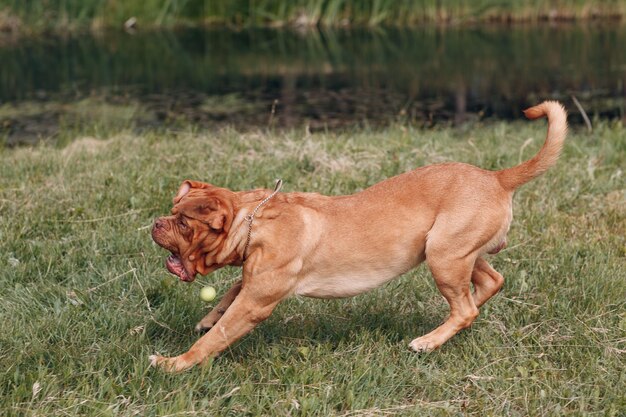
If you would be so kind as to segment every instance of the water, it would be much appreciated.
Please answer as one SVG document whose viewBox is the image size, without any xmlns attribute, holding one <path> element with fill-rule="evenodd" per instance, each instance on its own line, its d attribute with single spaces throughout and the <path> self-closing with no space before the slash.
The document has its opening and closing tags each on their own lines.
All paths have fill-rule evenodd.
<svg viewBox="0 0 626 417">
<path fill-rule="evenodd" d="M 119 33 L 11 40 L 0 38 L 0 133 L 10 145 L 56 136 L 64 128 L 78 129 L 90 123 L 124 125 L 139 129 L 196 125 L 204 129 L 227 124 L 240 128 L 308 126 L 311 130 L 341 128 L 358 124 L 379 125 L 398 120 L 423 126 L 487 119 L 520 119 L 520 110 L 545 98 L 565 100 L 575 123 L 582 120 L 570 97 L 576 96 L 590 117 L 621 119 L 626 115 L 626 25 L 592 25 L 494 26 L 475 28 L 453 28 L 318 31 L 301 32 L 282 30 L 231 31 L 225 30 Z"/>
</svg>

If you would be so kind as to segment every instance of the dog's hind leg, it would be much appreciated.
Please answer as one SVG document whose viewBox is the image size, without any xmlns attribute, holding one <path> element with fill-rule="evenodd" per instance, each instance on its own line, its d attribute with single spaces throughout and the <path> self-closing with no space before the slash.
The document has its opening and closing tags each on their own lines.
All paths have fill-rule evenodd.
<svg viewBox="0 0 626 417">
<path fill-rule="evenodd" d="M 242 280 L 239 280 L 230 288 L 220 301 L 203 319 L 199 321 L 195 327 L 195 331 L 200 332 L 207 331 L 215 325 L 233 302 L 241 290 Z"/>
<path fill-rule="evenodd" d="M 468 256 L 461 259 L 455 259 L 441 251 L 436 252 L 443 254 L 438 257 L 427 251 L 426 258 L 438 288 L 449 304 L 450 308 L 450 315 L 444 323 L 431 332 L 421 337 L 415 339 L 410 343 L 410 347 L 417 352 L 429 352 L 440 346 L 461 330 L 470 326 L 479 313 L 470 289 L 470 281 L 475 258 Z"/>
<path fill-rule="evenodd" d="M 488 262 L 479 257 L 476 261 L 471 277 L 471 280 L 474 286 L 474 291 L 472 295 L 475 303 L 476 307 L 480 307 L 488 300 L 500 290 L 504 283 L 504 279 L 501 274 L 494 270 Z"/>
</svg>

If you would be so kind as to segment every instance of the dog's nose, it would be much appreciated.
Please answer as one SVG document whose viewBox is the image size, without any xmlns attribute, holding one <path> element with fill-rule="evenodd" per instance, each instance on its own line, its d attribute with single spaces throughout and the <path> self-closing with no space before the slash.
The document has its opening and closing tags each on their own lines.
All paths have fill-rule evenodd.
<svg viewBox="0 0 626 417">
<path fill-rule="evenodd" d="M 161 218 L 160 218 L 155 219 L 155 220 L 153 228 L 156 230 L 163 229 L 167 230 L 168 229 L 167 224 L 167 222 Z"/>
</svg>

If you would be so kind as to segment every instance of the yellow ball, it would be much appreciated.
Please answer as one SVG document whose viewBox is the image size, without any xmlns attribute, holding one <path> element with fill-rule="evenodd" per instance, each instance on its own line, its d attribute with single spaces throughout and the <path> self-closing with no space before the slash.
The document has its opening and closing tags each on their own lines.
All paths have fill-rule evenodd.
<svg viewBox="0 0 626 417">
<path fill-rule="evenodd" d="M 208 302 L 209 302 L 215 299 L 216 295 L 216 289 L 210 286 L 206 286 L 201 289 L 200 293 L 200 297 L 203 301 Z"/>
</svg>

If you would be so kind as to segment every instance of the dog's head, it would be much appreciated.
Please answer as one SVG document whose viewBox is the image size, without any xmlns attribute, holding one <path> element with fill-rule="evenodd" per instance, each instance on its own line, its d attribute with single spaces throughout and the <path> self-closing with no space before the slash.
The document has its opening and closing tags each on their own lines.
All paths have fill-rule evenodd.
<svg viewBox="0 0 626 417">
<path fill-rule="evenodd" d="M 234 193 L 226 189 L 199 182 L 186 180 L 182 183 L 173 201 L 172 215 L 156 218 L 152 230 L 152 237 L 155 242 L 172 253 L 166 260 L 167 269 L 184 281 L 193 281 L 197 273 L 206 274 L 224 265 L 217 264 L 216 257 L 221 251 L 233 221 L 234 213 Z"/>
</svg>

